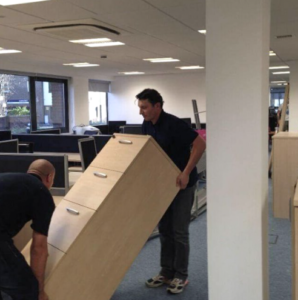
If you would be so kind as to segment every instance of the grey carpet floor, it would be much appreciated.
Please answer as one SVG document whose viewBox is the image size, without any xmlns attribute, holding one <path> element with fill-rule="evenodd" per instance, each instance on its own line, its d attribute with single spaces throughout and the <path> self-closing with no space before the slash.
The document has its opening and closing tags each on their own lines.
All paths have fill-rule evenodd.
<svg viewBox="0 0 298 300">
<path fill-rule="evenodd" d="M 207 214 L 203 213 L 191 223 L 190 229 L 191 245 L 189 276 L 190 283 L 183 293 L 175 296 L 166 293 L 166 288 L 162 287 L 154 289 L 146 288 L 144 284 L 145 280 L 158 273 L 159 269 L 159 258 L 160 246 L 158 238 L 148 241 L 133 264 L 113 296 L 111 300 L 157 300 L 174 298 L 181 300 L 208 300 L 207 261 L 206 218 Z M 269 180 L 268 206 L 269 212 L 269 278 L 270 300 L 291 300 L 291 225 L 289 220 L 279 219 L 274 219 L 272 215 L 272 195 L 271 180 Z"/>
</svg>

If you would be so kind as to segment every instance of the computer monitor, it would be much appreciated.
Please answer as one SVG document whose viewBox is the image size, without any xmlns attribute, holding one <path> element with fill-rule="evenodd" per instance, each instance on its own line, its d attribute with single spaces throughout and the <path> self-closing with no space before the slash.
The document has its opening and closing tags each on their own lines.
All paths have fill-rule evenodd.
<svg viewBox="0 0 298 300">
<path fill-rule="evenodd" d="M 122 129 L 122 133 L 127 134 L 136 134 L 140 135 L 144 134 L 142 132 L 142 125 L 138 125 L 138 126 L 136 125 L 132 126 L 126 125 L 121 127 Z"/>
<path fill-rule="evenodd" d="M 7 140 L 11 140 L 12 138 L 11 130 L 0 130 L 0 141 Z"/>
<path fill-rule="evenodd" d="M 31 134 L 61 134 L 61 129 L 59 128 L 55 128 L 57 129 L 47 129 L 43 130 L 31 131 Z"/>
<path fill-rule="evenodd" d="M 182 120 L 187 123 L 190 128 L 192 128 L 191 122 L 191 118 L 179 118 Z"/>
<path fill-rule="evenodd" d="M 93 137 L 91 138 L 78 139 L 79 148 L 81 159 L 82 167 L 83 171 L 87 169 L 87 168 L 94 159 L 96 157 L 97 153 L 95 141 Z"/>
<path fill-rule="evenodd" d="M 18 145 L 18 139 L 12 139 L 10 140 L 0 141 L 0 153 L 17 153 L 19 152 Z"/>
<path fill-rule="evenodd" d="M 108 127 L 108 132 L 109 134 L 118 133 L 120 132 L 120 126 L 126 125 L 126 121 L 109 121 L 108 123 L 109 129 Z"/>
</svg>

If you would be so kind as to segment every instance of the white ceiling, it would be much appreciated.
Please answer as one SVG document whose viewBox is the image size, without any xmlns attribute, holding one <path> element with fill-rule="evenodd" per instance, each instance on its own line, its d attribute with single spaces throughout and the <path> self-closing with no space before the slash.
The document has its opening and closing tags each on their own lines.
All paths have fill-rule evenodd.
<svg viewBox="0 0 298 300">
<path fill-rule="evenodd" d="M 30 64 L 33 69 L 36 64 L 45 70 L 55 70 L 62 73 L 68 68 L 63 63 L 85 62 L 101 64 L 99 67 L 87 68 L 75 68 L 74 74 L 96 78 L 99 73 L 107 77 L 117 76 L 118 72 L 141 71 L 147 74 L 169 74 L 185 72 L 204 72 L 204 70 L 184 71 L 175 68 L 176 66 L 195 65 L 205 65 L 205 36 L 198 33 L 198 29 L 205 29 L 205 0 L 52 0 L 43 2 L 4 7 L 0 5 L 0 47 L 4 48 L 22 50 L 20 54 L 1 55 L 0 62 L 10 62 L 15 65 Z M 298 0 L 272 0 L 271 27 L 271 49 L 276 52 L 278 56 L 270 58 L 270 65 L 279 65 L 298 59 Z M 68 42 L 67 35 L 79 38 L 90 38 L 94 36 L 84 37 L 88 33 L 95 36 L 100 35 L 124 42 L 125 46 L 98 48 L 92 48 Z M 107 34 L 90 26 L 56 30 L 51 32 L 43 30 L 33 31 L 34 27 L 69 24 L 80 23 L 102 25 L 119 31 L 121 35 Z M 180 62 L 153 64 L 142 59 L 153 57 L 169 57 L 178 58 Z M 270 75 L 272 80 L 288 80 L 288 75 Z M 276 35 L 292 34 L 293 38 L 283 39 L 276 39 Z"/>
</svg>

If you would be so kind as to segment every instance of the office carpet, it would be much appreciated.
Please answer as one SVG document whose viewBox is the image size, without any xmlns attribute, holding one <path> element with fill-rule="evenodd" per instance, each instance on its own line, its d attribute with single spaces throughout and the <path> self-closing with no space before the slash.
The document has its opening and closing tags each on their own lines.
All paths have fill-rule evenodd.
<svg viewBox="0 0 298 300">
<path fill-rule="evenodd" d="M 160 246 L 158 237 L 148 241 L 135 261 L 122 282 L 116 291 L 111 300 L 162 300 L 175 298 L 181 300 L 208 300 L 207 260 L 206 219 L 207 214 L 203 213 L 191 223 L 190 229 L 191 245 L 189 276 L 190 283 L 182 294 L 176 295 L 167 294 L 166 287 L 152 289 L 145 287 L 144 282 L 153 275 L 157 274 L 159 270 L 159 258 Z M 269 180 L 268 204 L 269 212 L 269 284 L 270 300 L 291 300 L 292 293 L 291 288 L 291 225 L 289 220 L 273 218 L 272 211 L 272 193 L 271 180 Z"/>
</svg>

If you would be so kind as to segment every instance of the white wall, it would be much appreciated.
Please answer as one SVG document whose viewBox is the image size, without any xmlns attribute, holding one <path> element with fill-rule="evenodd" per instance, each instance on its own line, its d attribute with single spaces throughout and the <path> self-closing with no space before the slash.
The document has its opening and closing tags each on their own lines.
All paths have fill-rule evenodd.
<svg viewBox="0 0 298 300">
<path fill-rule="evenodd" d="M 143 123 L 143 118 L 139 114 L 139 112 L 135 96 L 145 88 L 152 88 L 158 90 L 162 96 L 164 101 L 164 110 L 179 117 L 184 118 L 191 117 L 193 123 L 195 122 L 192 104 L 191 100 L 196 98 L 199 111 L 206 111 L 205 80 L 205 72 L 203 71 L 196 72 L 180 74 L 147 76 L 126 76 L 114 78 L 111 84 L 111 92 L 109 95 L 109 120 L 125 120 L 129 123 Z M 206 120 L 206 113 L 200 113 L 200 119 L 203 124 Z"/>
</svg>

